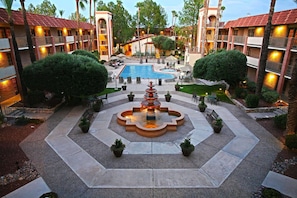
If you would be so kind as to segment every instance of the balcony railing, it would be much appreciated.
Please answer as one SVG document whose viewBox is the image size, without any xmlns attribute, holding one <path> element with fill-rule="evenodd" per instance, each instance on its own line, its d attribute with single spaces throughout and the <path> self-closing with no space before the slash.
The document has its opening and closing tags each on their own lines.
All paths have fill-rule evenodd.
<svg viewBox="0 0 297 198">
<path fill-rule="evenodd" d="M 234 43 L 237 43 L 244 44 L 244 38 L 246 37 L 242 36 L 234 36 Z"/>
<path fill-rule="evenodd" d="M 18 46 L 18 48 L 24 48 L 28 47 L 27 41 L 26 37 L 16 37 L 16 41 Z"/>
<path fill-rule="evenodd" d="M 252 67 L 258 67 L 259 62 L 259 58 L 249 57 L 251 56 L 246 56 L 247 58 L 247 64 L 251 66 Z"/>
<path fill-rule="evenodd" d="M 281 72 L 282 63 L 279 63 L 268 61 L 266 63 L 266 70 L 276 73 L 280 74 Z"/>
<path fill-rule="evenodd" d="M 292 43 L 292 49 L 293 49 L 297 50 L 297 38 L 293 38 Z"/>
<path fill-rule="evenodd" d="M 107 34 L 107 33 L 106 29 L 100 29 L 100 34 Z"/>
<path fill-rule="evenodd" d="M 62 36 L 54 36 L 54 40 L 55 44 L 64 43 L 64 37 Z"/>
<path fill-rule="evenodd" d="M 270 37 L 269 44 L 270 47 L 285 48 L 286 48 L 288 39 L 286 38 L 280 38 L 274 37 Z"/>
<path fill-rule="evenodd" d="M 288 65 L 286 72 L 286 74 L 285 75 L 289 77 L 292 77 L 293 67 L 295 66 L 291 65 Z"/>
<path fill-rule="evenodd" d="M 10 47 L 9 39 L 5 38 L 1 38 L 0 41 L 0 50 L 5 49 L 9 49 Z"/>
<path fill-rule="evenodd" d="M 247 44 L 250 45 L 254 45 L 261 46 L 262 45 L 263 37 L 248 37 Z"/>
<path fill-rule="evenodd" d="M 15 67 L 13 66 L 6 66 L 8 67 L 0 68 L 0 80 L 4 80 L 9 77 L 17 75 L 16 74 Z"/>
</svg>

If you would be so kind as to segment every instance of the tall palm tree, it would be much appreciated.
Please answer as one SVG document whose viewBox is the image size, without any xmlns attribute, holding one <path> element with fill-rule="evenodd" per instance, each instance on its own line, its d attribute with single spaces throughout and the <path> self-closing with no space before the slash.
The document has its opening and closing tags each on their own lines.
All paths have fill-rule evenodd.
<svg viewBox="0 0 297 198">
<path fill-rule="evenodd" d="M 24 20 L 24 24 L 26 35 L 29 51 L 30 57 L 32 63 L 36 61 L 35 51 L 34 51 L 33 47 L 33 43 L 30 30 L 27 19 L 26 15 L 26 11 L 24 3 L 25 3 L 25 0 L 20 0 L 21 5 L 22 9 L 23 18 Z"/>
<path fill-rule="evenodd" d="M 173 33 L 175 37 L 175 23 L 176 19 L 178 16 L 177 12 L 174 10 L 172 10 L 172 23 Z"/>
<path fill-rule="evenodd" d="M 290 82 L 288 94 L 288 104 L 289 102 L 288 110 L 286 128 L 286 133 L 288 134 L 292 134 L 297 133 L 297 60 L 296 62 L 292 69 L 293 69 Z M 296 2 L 297 4 L 297 0 L 293 0 Z"/>
<path fill-rule="evenodd" d="M 80 22 L 80 17 L 79 10 L 80 8 L 84 10 L 85 8 L 84 2 L 85 3 L 87 3 L 87 0 L 75 0 L 76 2 L 76 12 L 77 28 L 77 32 L 78 36 L 77 34 L 78 38 L 77 36 L 78 40 L 78 48 L 80 48 L 79 34 Z"/>
<path fill-rule="evenodd" d="M 20 54 L 19 52 L 14 29 L 14 23 L 12 13 L 12 8 L 13 0 L 1 0 L 1 1 L 5 8 L 8 15 L 8 20 L 10 28 L 10 31 L 12 39 L 13 49 L 15 57 L 16 63 L 16 73 L 18 89 L 22 100 L 24 101 L 25 99 L 25 97 L 24 97 L 27 93 L 26 87 L 24 85 L 23 81 L 21 80 L 22 78 L 23 67 L 22 64 Z"/>
<path fill-rule="evenodd" d="M 201 41 L 202 39 L 201 54 L 203 58 L 204 56 L 205 51 L 206 37 L 207 26 L 208 14 L 209 0 L 204 0 L 204 13 L 202 27 L 202 36 Z"/>
<path fill-rule="evenodd" d="M 259 97 L 261 96 L 261 92 L 263 85 L 265 74 L 266 65 L 268 54 L 268 48 L 270 37 L 272 22 L 272 18 L 274 13 L 274 9 L 276 1 L 277 0 L 271 0 L 270 9 L 267 23 L 265 28 L 261 51 L 259 63 L 258 70 L 257 80 L 256 93 Z"/>
<path fill-rule="evenodd" d="M 219 25 L 221 16 L 222 8 L 222 0 L 218 0 L 218 6 L 217 10 L 216 23 L 215 29 L 214 42 L 214 51 L 217 51 L 217 43 L 219 32 Z"/>
</svg>

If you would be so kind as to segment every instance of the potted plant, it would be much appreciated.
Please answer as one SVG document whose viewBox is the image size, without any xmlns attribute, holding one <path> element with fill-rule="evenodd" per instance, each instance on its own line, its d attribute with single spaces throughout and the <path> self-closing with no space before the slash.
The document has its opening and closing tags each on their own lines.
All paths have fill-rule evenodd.
<svg viewBox="0 0 297 198">
<path fill-rule="evenodd" d="M 178 81 L 175 86 L 175 91 L 179 91 L 180 89 L 180 84 L 179 86 Z"/>
<path fill-rule="evenodd" d="M 134 99 L 134 96 L 136 96 L 132 93 L 134 92 L 130 92 L 127 96 L 128 96 L 128 100 L 131 101 L 135 100 Z"/>
<path fill-rule="evenodd" d="M 82 132 L 87 133 L 89 131 L 90 125 L 90 121 L 86 118 L 85 117 L 81 119 L 79 125 L 80 129 L 81 127 Z"/>
<path fill-rule="evenodd" d="M 125 90 L 126 90 L 127 86 L 125 81 L 123 85 L 122 84 L 122 89 Z"/>
<path fill-rule="evenodd" d="M 190 138 L 186 139 L 185 138 L 184 142 L 181 143 L 180 146 L 182 150 L 183 155 L 185 156 L 189 156 L 195 149 L 194 145 L 192 144 L 191 143 Z"/>
<path fill-rule="evenodd" d="M 220 118 L 215 119 L 212 123 L 212 126 L 214 130 L 215 133 L 220 133 L 221 130 L 223 126 L 222 119 Z"/>
<path fill-rule="evenodd" d="M 202 96 L 200 98 L 200 102 L 198 106 L 199 110 L 201 111 L 199 112 L 205 112 L 205 111 L 207 107 L 207 106 L 204 101 L 204 98 L 206 97 Z"/>
<path fill-rule="evenodd" d="M 122 143 L 121 139 L 116 139 L 113 145 L 111 145 L 110 149 L 111 149 L 116 157 L 121 157 L 122 154 L 124 149 L 125 149 L 125 144 Z"/>
<path fill-rule="evenodd" d="M 102 101 L 103 100 L 99 99 L 92 105 L 92 107 L 95 112 L 99 112 L 101 108 L 102 102 Z"/>
<path fill-rule="evenodd" d="M 170 102 L 171 98 L 171 95 L 168 90 L 166 95 L 165 93 L 165 98 L 166 102 Z"/>
</svg>

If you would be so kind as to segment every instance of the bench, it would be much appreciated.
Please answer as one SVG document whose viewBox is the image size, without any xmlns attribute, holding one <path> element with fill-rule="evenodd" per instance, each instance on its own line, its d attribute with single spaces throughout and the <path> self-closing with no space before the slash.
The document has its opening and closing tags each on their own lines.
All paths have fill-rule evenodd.
<svg viewBox="0 0 297 198">
<path fill-rule="evenodd" d="M 207 116 L 212 119 L 211 121 L 215 120 L 221 117 L 219 117 L 219 115 L 214 111 L 216 110 L 213 110 L 209 113 L 207 113 Z"/>
</svg>

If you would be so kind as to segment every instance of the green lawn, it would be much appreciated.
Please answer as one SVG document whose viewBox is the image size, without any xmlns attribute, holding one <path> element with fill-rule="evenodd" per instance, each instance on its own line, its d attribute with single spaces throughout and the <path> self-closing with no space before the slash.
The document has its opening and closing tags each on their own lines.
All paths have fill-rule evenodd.
<svg viewBox="0 0 297 198">
<path fill-rule="evenodd" d="M 116 90 L 113 88 L 105 88 L 105 90 L 95 95 L 99 96 L 112 93 L 122 90 L 120 89 Z"/>
<path fill-rule="evenodd" d="M 195 84 L 191 85 L 182 85 L 183 89 L 180 89 L 180 91 L 186 93 L 191 94 L 195 93 L 200 96 L 205 96 L 214 92 L 217 96 L 219 100 L 219 101 L 226 102 L 232 104 L 233 104 L 231 100 L 227 97 L 223 90 L 219 90 L 221 89 L 225 86 L 221 85 L 215 85 L 211 86 L 203 85 L 198 85 Z"/>
</svg>

